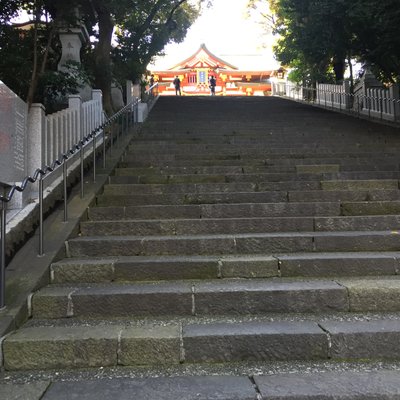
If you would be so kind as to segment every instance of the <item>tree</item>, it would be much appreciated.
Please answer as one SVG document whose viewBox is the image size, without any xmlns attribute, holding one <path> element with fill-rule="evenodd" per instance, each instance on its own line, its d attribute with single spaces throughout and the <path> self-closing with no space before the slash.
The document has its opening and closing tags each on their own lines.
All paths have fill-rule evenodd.
<svg viewBox="0 0 400 400">
<path fill-rule="evenodd" d="M 113 57 L 116 75 L 122 80 L 129 78 L 134 81 L 146 72 L 146 68 L 155 55 L 159 55 L 163 50 L 166 44 L 170 42 L 180 43 L 186 35 L 188 29 L 194 21 L 199 16 L 200 9 L 185 1 L 180 0 L 173 2 L 158 2 L 152 10 L 146 11 L 148 2 L 138 2 L 134 12 L 127 15 L 125 19 L 121 22 L 121 27 L 117 34 L 117 45 L 114 50 Z"/>
<path fill-rule="evenodd" d="M 91 0 L 98 24 L 98 41 L 95 46 L 95 70 L 96 84 L 103 92 L 103 97 L 106 110 L 111 112 L 112 108 L 111 94 L 112 72 L 112 62 L 114 62 L 114 70 L 120 79 L 135 78 L 143 72 L 151 58 L 160 53 L 166 44 L 171 41 L 180 41 L 185 35 L 188 28 L 199 14 L 201 5 L 206 0 L 199 0 L 197 6 L 188 0 L 142 0 L 138 1 L 126 0 Z M 113 50 L 112 41 L 114 28 L 118 28 L 117 45 Z"/>
<path fill-rule="evenodd" d="M 398 26 L 400 26 L 400 11 L 397 0 L 354 0 L 350 1 L 342 0 L 269 0 L 273 15 L 270 19 L 273 23 L 274 31 L 280 37 L 275 48 L 277 59 L 288 65 L 297 68 L 298 76 L 303 75 L 303 79 L 313 81 L 321 79 L 329 81 L 333 76 L 338 83 L 343 80 L 346 65 L 351 65 L 351 58 L 370 65 L 379 76 L 383 79 L 390 82 L 399 81 L 400 67 L 400 38 L 398 34 Z M 249 6 L 254 7 L 265 2 L 265 0 L 249 0 Z"/>
<path fill-rule="evenodd" d="M 276 15 L 275 31 L 280 37 L 275 49 L 278 59 L 289 65 L 301 63 L 314 81 L 318 79 L 330 80 L 334 74 L 335 81 L 343 81 L 345 66 L 345 61 L 350 51 L 351 39 L 350 30 L 347 23 L 346 14 L 345 0 L 278 0 L 273 2 L 273 10 Z"/>
<path fill-rule="evenodd" d="M 0 21 L 2 28 L 0 35 L 0 56 L 6 52 L 12 55 L 13 47 L 19 56 L 19 69 L 25 69 L 24 80 L 30 82 L 26 95 L 29 103 L 36 99 L 37 88 L 44 88 L 40 81 L 49 77 L 48 70 L 58 73 L 54 61 L 60 56 L 60 44 L 57 39 L 57 32 L 61 27 L 72 26 L 83 23 L 96 40 L 83 50 L 85 65 L 92 68 L 96 87 L 102 90 L 105 109 L 111 114 L 113 110 L 111 94 L 111 85 L 115 75 L 122 81 L 128 78 L 136 78 L 144 72 L 147 64 L 152 57 L 160 53 L 167 42 L 182 40 L 191 24 L 198 16 L 203 3 L 211 3 L 204 0 L 73 0 L 68 2 L 64 0 L 0 0 Z M 27 9 L 33 18 L 30 24 L 31 28 L 24 36 L 24 42 L 7 40 L 18 37 L 8 24 L 20 9 Z M 17 47 L 26 49 L 25 58 L 21 63 L 22 56 Z M 3 59 L 3 66 L 1 76 L 7 69 L 7 59 Z M 54 83 L 62 76 L 61 75 L 50 79 Z M 9 81 L 18 86 L 17 82 L 10 77 Z M 66 86 L 71 85 L 72 81 L 67 79 Z M 24 86 L 19 92 L 27 91 Z M 116 42 L 114 34 L 118 31 Z"/>
<path fill-rule="evenodd" d="M 355 54 L 360 61 L 369 66 L 382 81 L 391 83 L 396 82 L 400 82 L 400 37 L 399 33 L 400 19 L 400 8 L 397 0 L 387 0 L 383 1 L 371 0 L 357 0 L 349 4 L 349 16 L 353 20 L 354 34 L 356 38 Z"/>
</svg>

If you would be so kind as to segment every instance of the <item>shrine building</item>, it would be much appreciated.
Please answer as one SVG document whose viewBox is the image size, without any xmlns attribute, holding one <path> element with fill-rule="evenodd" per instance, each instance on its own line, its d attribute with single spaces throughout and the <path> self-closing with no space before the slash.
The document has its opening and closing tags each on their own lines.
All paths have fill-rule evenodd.
<svg viewBox="0 0 400 400">
<path fill-rule="evenodd" d="M 177 75 L 181 82 L 181 89 L 182 95 L 210 95 L 209 82 L 210 77 L 214 76 L 216 80 L 215 94 L 225 96 L 267 96 L 271 94 L 271 78 L 280 80 L 284 78 L 284 69 L 259 71 L 241 70 L 211 53 L 203 43 L 196 53 L 169 69 L 164 71 L 154 70 L 149 71 L 154 77 L 155 82 L 158 82 L 159 86 L 158 90 L 160 95 L 175 95 L 175 90 L 173 81 Z"/>
</svg>

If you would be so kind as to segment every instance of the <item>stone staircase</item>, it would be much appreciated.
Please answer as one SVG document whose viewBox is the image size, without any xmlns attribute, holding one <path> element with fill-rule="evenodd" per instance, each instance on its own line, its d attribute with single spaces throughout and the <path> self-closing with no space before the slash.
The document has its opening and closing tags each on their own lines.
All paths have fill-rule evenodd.
<svg viewBox="0 0 400 400">
<path fill-rule="evenodd" d="M 2 342 L 5 371 L 61 370 L 112 368 L 190 368 L 197 365 L 218 366 L 225 379 L 224 366 L 237 365 L 243 375 L 250 375 L 258 397 L 242 397 L 292 399 L 289 394 L 273 398 L 274 377 L 279 377 L 279 388 L 300 387 L 299 374 L 263 373 L 278 364 L 314 366 L 314 389 L 317 381 L 336 387 L 337 381 L 358 380 L 365 399 L 374 391 L 365 382 L 384 382 L 390 396 L 400 387 L 400 370 L 396 364 L 400 359 L 400 190 L 400 137 L 395 129 L 275 98 L 160 98 L 139 135 L 134 138 L 115 172 L 80 226 L 80 233 L 65 244 L 65 257 L 51 266 L 51 283 L 32 296 L 32 319 Z M 349 371 L 328 375 L 339 366 Z M 262 373 L 256 373 L 247 365 L 256 365 Z M 346 395 L 346 383 L 340 390 Z"/>
</svg>

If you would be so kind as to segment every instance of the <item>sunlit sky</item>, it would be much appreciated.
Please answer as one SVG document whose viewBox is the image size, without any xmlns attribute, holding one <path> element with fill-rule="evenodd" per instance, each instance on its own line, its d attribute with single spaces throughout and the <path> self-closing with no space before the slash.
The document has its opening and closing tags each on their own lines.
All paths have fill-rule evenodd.
<svg viewBox="0 0 400 400">
<path fill-rule="evenodd" d="M 248 69 L 253 70 L 278 68 L 278 64 L 274 58 L 272 50 L 273 38 L 259 22 L 263 19 L 257 11 L 250 18 L 246 16 L 246 8 L 247 0 L 213 0 L 213 7 L 204 10 L 202 14 L 190 28 L 184 41 L 179 44 L 168 44 L 164 51 L 166 56 L 157 58 L 153 64 L 149 65 L 149 69 L 156 70 L 164 70 L 172 67 L 178 63 L 194 54 L 203 42 L 210 52 L 242 70 Z"/>
</svg>

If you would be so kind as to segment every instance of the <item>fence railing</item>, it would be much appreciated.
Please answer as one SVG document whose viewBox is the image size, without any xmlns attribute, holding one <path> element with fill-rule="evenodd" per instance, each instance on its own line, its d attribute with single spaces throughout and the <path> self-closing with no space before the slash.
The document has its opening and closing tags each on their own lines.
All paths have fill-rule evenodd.
<svg viewBox="0 0 400 400">
<path fill-rule="evenodd" d="M 337 85 L 317 84 L 316 88 L 304 87 L 291 83 L 272 83 L 272 94 L 283 97 L 320 106 L 327 108 L 344 112 L 363 117 L 385 121 L 389 121 L 398 124 L 400 123 L 400 100 L 395 87 L 387 89 L 369 88 L 355 94 L 349 93 L 348 83 L 341 85 Z"/>
<path fill-rule="evenodd" d="M 104 119 L 103 114 L 97 111 L 96 101 L 83 107 L 83 113 L 87 114 L 85 118 L 76 110 L 67 113 L 63 112 L 56 116 L 48 117 L 46 127 L 55 126 L 62 129 L 48 129 L 48 140 L 54 139 L 62 150 L 52 163 L 46 163 L 43 167 L 37 168 L 33 174 L 25 177 L 20 185 L 14 184 L 5 195 L 0 195 L 0 305 L 0 309 L 5 308 L 5 281 L 6 259 L 6 241 L 7 205 L 12 199 L 16 192 L 22 192 L 32 183 L 39 182 L 39 191 L 38 195 L 39 205 L 39 234 L 38 255 L 44 255 L 44 227 L 43 223 L 44 207 L 44 184 L 47 179 L 62 168 L 64 212 L 64 221 L 68 220 L 67 187 L 68 168 L 72 165 L 71 161 L 79 155 L 80 169 L 81 197 L 84 197 L 84 162 L 89 156 L 93 157 L 93 182 L 96 178 L 96 158 L 98 150 L 102 150 L 103 158 L 103 167 L 106 168 L 106 152 L 107 144 L 112 151 L 113 142 L 122 134 L 128 131 L 138 120 L 138 111 L 140 100 L 135 99 L 108 119 Z M 72 139 L 62 139 L 60 132 L 71 133 L 74 128 L 78 131 L 70 136 L 75 139 L 80 132 L 82 136 L 72 144 Z M 112 128 L 117 125 L 116 134 Z M 53 152 L 45 152 L 49 157 Z M 85 136 L 82 132 L 88 132 Z"/>
</svg>

